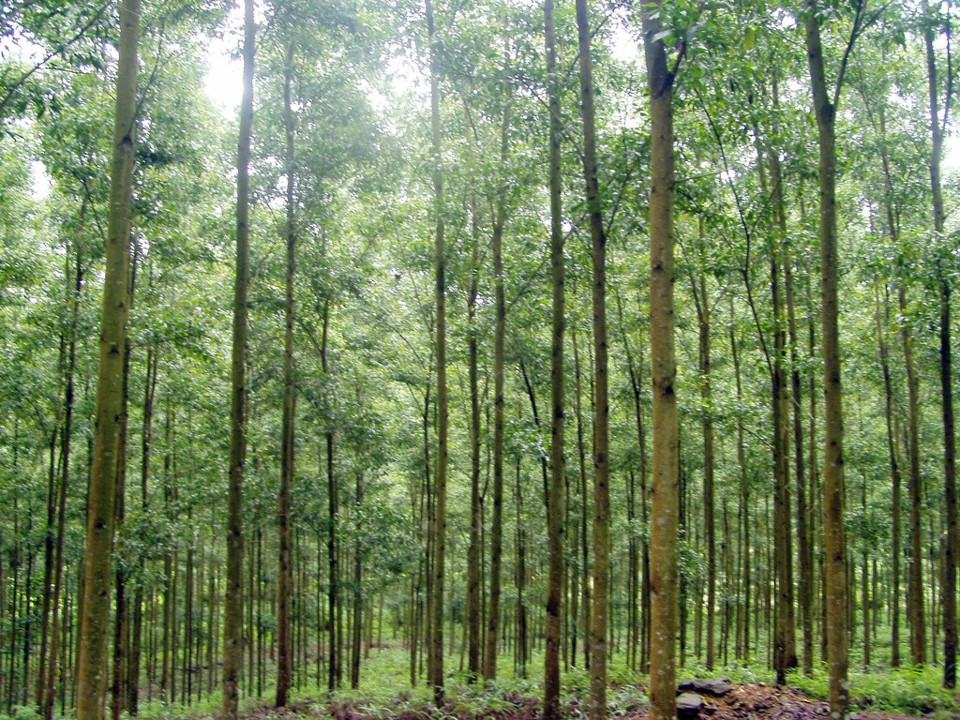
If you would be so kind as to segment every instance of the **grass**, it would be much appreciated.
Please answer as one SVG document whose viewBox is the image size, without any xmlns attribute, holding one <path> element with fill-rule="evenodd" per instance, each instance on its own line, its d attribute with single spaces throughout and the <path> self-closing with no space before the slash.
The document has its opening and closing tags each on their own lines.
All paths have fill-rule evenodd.
<svg viewBox="0 0 960 720">
<path fill-rule="evenodd" d="M 310 683 L 293 691 L 291 711 L 284 716 L 362 718 L 385 720 L 479 720 L 486 717 L 537 718 L 541 706 L 543 654 L 534 653 L 527 667 L 527 677 L 516 676 L 510 656 L 501 657 L 498 680 L 486 686 L 468 683 L 467 674 L 459 671 L 459 655 L 448 656 L 447 706 L 441 710 L 432 708 L 432 694 L 423 681 L 412 689 L 409 684 L 409 655 L 398 643 L 374 649 L 362 665 L 360 686 L 355 690 L 347 689 L 329 693 L 325 687 Z M 855 709 L 888 711 L 912 715 L 956 715 L 960 710 L 957 693 L 941 688 L 942 670 L 939 665 L 894 670 L 884 667 L 858 668 L 850 672 L 851 702 Z M 623 656 L 616 656 L 608 663 L 608 704 L 610 717 L 619 717 L 645 707 L 649 703 L 645 689 L 647 678 L 628 669 Z M 215 692 L 188 706 L 155 700 L 141 705 L 141 720 L 208 720 L 220 715 L 220 694 Z M 678 670 L 678 679 L 697 677 L 728 677 L 736 684 L 773 682 L 773 672 L 760 663 L 736 664 L 710 670 L 694 659 Z M 581 667 L 562 673 L 562 704 L 565 716 L 575 720 L 588 717 L 589 672 Z M 817 665 L 811 678 L 794 671 L 787 681 L 815 698 L 827 698 L 828 678 L 825 666 Z M 272 711 L 273 678 L 268 676 L 263 697 L 248 696 L 241 698 L 241 709 L 251 717 L 279 716 Z M 10 717 L 0 715 L 0 720 L 39 720 L 34 707 L 18 707 Z M 850 667 L 855 667 L 861 659 L 854 653 Z"/>
<path fill-rule="evenodd" d="M 849 677 L 851 692 L 851 703 L 855 708 L 863 710 L 896 712 L 912 715 L 926 715 L 932 713 L 939 715 L 955 715 L 960 709 L 956 691 L 942 689 L 942 668 L 938 666 L 927 666 L 918 668 L 912 667 L 879 670 L 870 668 L 851 671 Z M 790 674 L 787 681 L 815 697 L 826 699 L 828 695 L 828 675 L 825 667 L 818 667 L 811 678 L 798 672 Z"/>
</svg>

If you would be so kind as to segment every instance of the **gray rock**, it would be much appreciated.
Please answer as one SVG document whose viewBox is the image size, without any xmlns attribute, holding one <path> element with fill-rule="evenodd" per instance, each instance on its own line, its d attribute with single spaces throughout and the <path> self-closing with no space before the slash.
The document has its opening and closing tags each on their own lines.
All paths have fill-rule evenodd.
<svg viewBox="0 0 960 720">
<path fill-rule="evenodd" d="M 696 689 L 703 692 L 716 696 L 722 696 L 727 694 L 732 691 L 733 687 L 729 678 L 717 678 L 715 679 L 708 679 L 695 681 Z"/>
<path fill-rule="evenodd" d="M 713 679 L 687 679 L 682 681 L 678 686 L 678 690 L 682 692 L 693 692 L 707 694 L 719 697 L 727 694 L 732 691 L 733 687 L 729 678 L 715 678 Z"/>
<path fill-rule="evenodd" d="M 704 704 L 703 698 L 695 693 L 688 692 L 684 692 L 677 697 L 676 703 L 678 720 L 691 720 L 698 716 Z"/>
</svg>

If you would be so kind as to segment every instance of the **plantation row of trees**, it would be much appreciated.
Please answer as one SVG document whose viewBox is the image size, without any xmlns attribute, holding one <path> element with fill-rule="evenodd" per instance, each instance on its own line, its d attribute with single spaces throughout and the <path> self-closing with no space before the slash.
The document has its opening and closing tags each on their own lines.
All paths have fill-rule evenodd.
<svg viewBox="0 0 960 720">
<path fill-rule="evenodd" d="M 93 6 L 48 0 L 3 6 L 0 81 L 0 498 L 0 707 L 36 706 L 46 718 L 136 715 L 144 702 L 193 703 L 219 692 L 224 718 L 236 718 L 239 699 L 359 686 L 370 649 L 404 651 L 411 686 L 428 683 L 438 706 L 453 675 L 472 681 L 544 673 L 544 717 L 558 718 L 561 672 L 589 667 L 592 718 L 605 718 L 608 661 L 648 677 L 653 718 L 674 717 L 677 666 L 763 663 L 785 684 L 788 671 L 829 664 L 832 710 L 847 713 L 849 663 L 879 668 L 942 663 L 944 686 L 956 685 L 957 546 L 951 303 L 959 269 L 955 178 L 944 171 L 955 89 L 952 3 L 737 2 L 563 3 L 315 3 L 287 0 L 233 9 L 214 3 L 128 1 Z M 243 96 L 236 117 L 225 117 L 203 90 L 207 47 L 216 35 L 240 39 Z"/>
</svg>

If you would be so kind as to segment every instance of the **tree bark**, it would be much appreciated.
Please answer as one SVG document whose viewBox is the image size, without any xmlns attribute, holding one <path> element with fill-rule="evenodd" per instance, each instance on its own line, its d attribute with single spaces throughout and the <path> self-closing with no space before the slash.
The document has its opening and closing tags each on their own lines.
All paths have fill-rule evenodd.
<svg viewBox="0 0 960 720">
<path fill-rule="evenodd" d="M 253 0 L 244 0 L 243 93 L 241 102 L 237 170 L 237 202 L 236 257 L 232 341 L 229 477 L 227 520 L 227 559 L 223 635 L 222 702 L 222 720 L 236 720 L 238 708 L 238 685 L 243 650 L 242 641 L 243 611 L 242 604 L 243 533 L 243 479 L 246 451 L 246 420 L 247 398 L 246 376 L 247 310 L 249 263 L 249 170 L 253 114 L 253 85 L 255 33 Z"/>
<path fill-rule="evenodd" d="M 446 272 L 444 210 L 444 188 L 442 164 L 442 133 L 440 113 L 439 58 L 440 45 L 436 37 L 432 4 L 431 0 L 423 0 L 428 34 L 431 100 L 431 138 L 432 148 L 435 234 L 434 245 L 436 318 L 435 341 L 437 357 L 437 453 L 435 479 L 435 516 L 433 546 L 433 618 L 431 625 L 430 681 L 436 706 L 442 706 L 444 699 L 443 636 L 443 622 L 446 530 L 446 511 L 448 448 L 448 396 L 446 372 Z"/>
<path fill-rule="evenodd" d="M 81 257 L 81 248 L 78 242 L 76 250 L 76 266 L 73 278 L 74 284 L 70 297 L 70 324 L 67 337 L 67 364 L 65 378 L 63 426 L 61 436 L 61 474 L 57 500 L 57 524 L 53 563 L 54 563 L 51 630 L 49 658 L 46 668 L 47 676 L 43 684 L 44 695 L 38 699 L 44 720 L 52 720 L 57 683 L 56 676 L 59 660 L 61 623 L 65 626 L 66 611 L 61 621 L 60 599 L 63 591 L 64 541 L 65 536 L 66 504 L 70 473 L 70 457 L 73 426 L 73 410 L 74 406 L 77 333 L 81 295 L 83 286 L 83 267 Z M 4 603 L 0 597 L 0 608 Z"/>
<path fill-rule="evenodd" d="M 944 642 L 944 664 L 943 687 L 953 689 L 956 685 L 957 663 L 957 586 L 958 534 L 954 415 L 952 383 L 950 284 L 949 275 L 953 270 L 941 267 L 942 261 L 938 261 L 939 306 L 940 314 L 939 341 L 939 357 L 944 443 L 944 497 L 946 521 L 946 539 L 944 544 L 942 598 Z M 943 130 L 949 119 L 950 97 L 952 78 L 948 78 L 947 98 L 942 120 L 940 116 L 934 28 L 929 18 L 924 26 L 924 36 L 929 97 L 929 116 L 932 144 L 929 167 L 934 215 L 934 229 L 937 242 L 941 242 L 945 224 L 941 178 L 941 161 L 943 150 Z"/>
<path fill-rule="evenodd" d="M 505 221 L 506 185 L 502 184 L 498 194 L 497 207 L 491 242 L 493 258 L 495 290 L 495 319 L 493 368 L 494 378 L 493 507 L 491 525 L 491 541 L 490 590 L 483 672 L 485 680 L 489 682 L 496 678 L 498 646 L 500 632 L 503 518 L 502 512 L 504 465 L 504 363 L 505 341 L 505 304 L 502 248 L 502 240 Z M 509 128 L 510 114 L 508 105 L 504 112 L 501 128 L 501 164 L 505 166 L 509 148 Z"/>
<path fill-rule="evenodd" d="M 707 557 L 707 591 L 706 656 L 705 661 L 707 669 L 713 669 L 716 660 L 714 640 L 715 632 L 716 577 L 714 473 L 714 433 L 712 417 L 710 366 L 710 310 L 704 269 L 699 276 L 699 290 L 695 280 L 691 280 L 698 320 L 698 339 L 699 379 L 702 407 L 702 430 L 704 451 L 703 506 L 704 529 Z M 703 224 L 701 219 L 700 227 L 702 243 Z"/>
<path fill-rule="evenodd" d="M 470 474 L 470 531 L 467 562 L 467 586 L 466 613 L 468 656 L 468 682 L 473 684 L 480 672 L 481 616 L 480 570 L 481 516 L 480 485 L 481 455 L 480 426 L 480 409 L 476 312 L 478 294 L 480 217 L 476 192 L 471 194 L 471 256 L 467 304 L 468 318 L 468 354 L 470 398 L 470 451 L 471 455 Z"/>
<path fill-rule="evenodd" d="M 608 391 L 608 352 L 606 310 L 606 238 L 603 222 L 596 156 L 596 136 L 589 19 L 586 0 L 576 0 L 580 69 L 581 105 L 583 124 L 584 144 L 583 159 L 586 201 L 590 224 L 592 268 L 592 294 L 594 365 L 594 444 L 593 587 L 594 591 L 591 633 L 591 688 L 590 715 L 592 720 L 603 720 L 607 715 L 606 691 L 607 679 L 607 625 L 610 578 L 610 517 L 608 424 L 609 414 Z"/>
<path fill-rule="evenodd" d="M 277 643 L 278 661 L 275 705 L 279 708 L 286 706 L 291 682 L 291 621 L 290 608 L 292 584 L 290 510 L 290 494 L 295 472 L 295 436 L 296 404 L 293 354 L 294 286 L 296 267 L 296 246 L 295 187 L 296 178 L 295 135 L 295 123 L 292 104 L 292 92 L 294 47 L 291 41 L 286 48 L 284 62 L 284 108 L 286 191 L 286 224 L 285 228 L 286 266 L 284 312 L 283 392 L 281 446 L 281 471 L 278 521 L 279 563 L 277 579 Z"/>
<path fill-rule="evenodd" d="M 925 662 L 926 652 L 926 627 L 924 607 L 922 570 L 923 564 L 923 547 L 921 523 L 922 493 L 919 453 L 919 383 L 915 368 L 911 333 L 908 325 L 905 280 L 901 279 L 898 284 L 898 300 L 901 319 L 901 336 L 907 380 L 908 396 L 908 438 L 910 471 L 908 485 L 910 505 L 911 558 L 908 582 L 908 607 L 910 631 L 911 658 L 914 665 L 919 666 Z"/>
<path fill-rule="evenodd" d="M 550 475 L 547 506 L 548 575 L 546 597 L 544 707 L 544 720 L 559 719 L 561 600 L 563 565 L 563 509 L 564 457 L 563 453 L 564 419 L 563 343 L 565 320 L 565 289 L 561 195 L 562 189 L 560 145 L 561 133 L 559 86 L 557 66 L 553 0 L 544 0 L 545 47 L 549 113 L 549 187 L 550 209 L 552 317 L 551 348 L 551 424 Z M 578 4 L 578 26 L 581 18 Z"/>
<path fill-rule="evenodd" d="M 844 532 L 843 429 L 840 353 L 838 325 L 838 282 L 835 184 L 836 180 L 835 122 L 837 100 L 828 98 L 816 0 L 809 0 L 805 19 L 806 43 L 813 95 L 813 104 L 818 126 L 820 214 L 818 231 L 821 253 L 821 321 L 822 329 L 824 401 L 825 412 L 823 489 L 826 578 L 826 608 L 829 673 L 829 695 L 831 714 L 836 720 L 846 717 L 849 705 L 848 662 L 846 542 Z"/>
<path fill-rule="evenodd" d="M 113 539 L 116 469 L 122 459 L 119 454 L 123 396 L 123 370 L 127 334 L 132 196 L 137 99 L 139 0 L 123 0 L 120 10 L 120 35 L 111 173 L 109 212 L 96 405 L 96 423 L 87 514 L 87 537 L 84 560 L 84 582 L 78 672 L 78 692 L 76 714 L 77 720 L 100 720 L 103 716 L 106 679 L 107 636 L 110 612 L 110 582 Z"/>
<path fill-rule="evenodd" d="M 650 318 L 653 396 L 653 454 L 652 458 L 653 500 L 651 523 L 651 614 L 650 715 L 652 720 L 670 720 L 676 716 L 675 638 L 677 630 L 677 536 L 679 516 L 679 432 L 675 383 L 676 379 L 673 300 L 674 266 L 674 208 L 673 91 L 674 73 L 668 69 L 664 43 L 658 36 L 661 30 L 659 15 L 660 1 L 643 6 L 643 30 L 651 115 L 651 180 L 649 200 L 649 224 L 651 263 Z"/>
</svg>

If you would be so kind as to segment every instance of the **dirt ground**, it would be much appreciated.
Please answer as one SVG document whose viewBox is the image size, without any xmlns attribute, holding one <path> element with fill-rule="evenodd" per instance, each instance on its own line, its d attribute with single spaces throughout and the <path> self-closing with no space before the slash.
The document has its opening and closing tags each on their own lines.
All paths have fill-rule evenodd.
<svg viewBox="0 0 960 720">
<path fill-rule="evenodd" d="M 811 698 L 798 688 L 773 686 L 762 684 L 735 685 L 730 692 L 718 698 L 701 692 L 704 704 L 698 717 L 707 720 L 809 720 L 829 718 L 829 708 L 826 702 Z M 914 716 L 883 712 L 856 712 L 851 715 L 852 720 L 915 720 Z M 631 719 L 640 720 L 648 714 L 644 710 L 631 715 Z"/>
<path fill-rule="evenodd" d="M 468 708 L 454 701 L 440 710 L 430 707 L 412 708 L 399 700 L 394 707 L 372 707 L 341 700 L 328 703 L 296 703 L 284 711 L 263 705 L 244 714 L 246 720 L 301 720 L 308 717 L 335 720 L 481 720 L 539 720 L 542 713 L 539 698 L 515 696 L 502 698 L 495 708 L 480 712 L 476 706 Z M 694 720 L 820 720 L 830 718 L 827 702 L 814 699 L 796 687 L 778 687 L 760 683 L 736 685 L 721 697 L 702 691 L 696 692 L 704 701 Z M 851 720 L 926 720 L 915 716 L 886 712 L 857 711 L 850 715 Z M 581 720 L 587 716 L 585 697 L 582 702 L 574 699 L 565 709 L 564 715 L 574 720 Z M 624 720 L 646 720 L 648 709 L 642 708 L 619 715 Z"/>
</svg>

